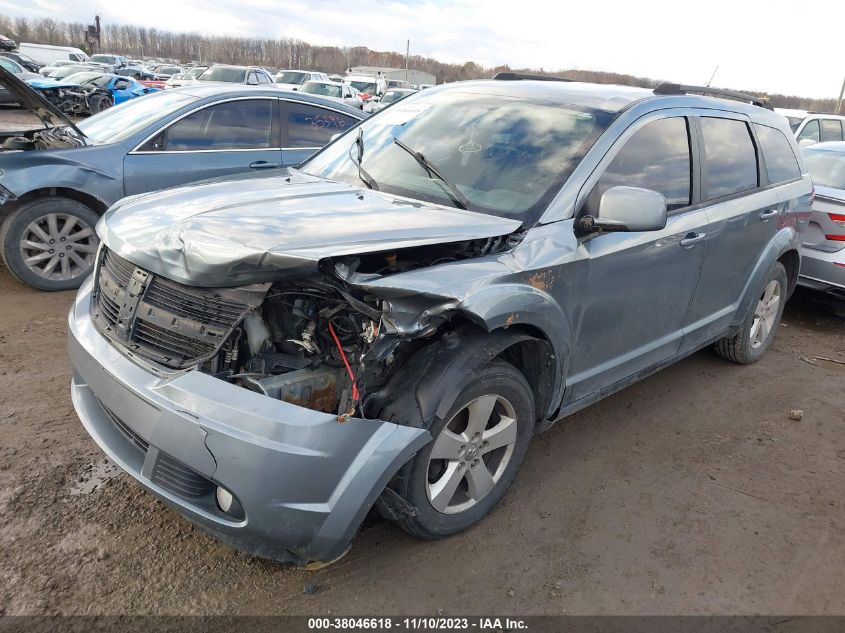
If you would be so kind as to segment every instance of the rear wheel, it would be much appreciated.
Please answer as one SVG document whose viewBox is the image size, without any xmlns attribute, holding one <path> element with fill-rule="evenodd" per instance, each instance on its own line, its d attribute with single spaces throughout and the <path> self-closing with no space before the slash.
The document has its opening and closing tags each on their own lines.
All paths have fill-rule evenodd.
<svg viewBox="0 0 845 633">
<path fill-rule="evenodd" d="M 481 520 L 498 504 L 512 483 L 527 452 L 534 425 L 534 401 L 530 387 L 522 374 L 510 364 L 502 361 L 496 361 L 472 375 L 444 420 L 437 420 L 429 430 L 434 439 L 402 468 L 391 487 L 414 511 L 400 513 L 388 512 L 406 531 L 420 538 L 433 539 L 452 535 L 468 528 Z"/>
<path fill-rule="evenodd" d="M 773 340 L 782 315 L 787 296 L 788 284 L 786 270 L 780 262 L 775 262 L 766 276 L 758 299 L 752 306 L 739 332 L 734 336 L 721 339 L 715 345 L 716 352 L 725 359 L 742 364 L 749 364 L 757 361 L 763 356 Z"/>
<path fill-rule="evenodd" d="M 99 241 L 93 229 L 99 217 L 87 206 L 77 201 L 66 198 L 53 196 L 37 199 L 24 204 L 6 219 L 0 231 L 3 258 L 8 268 L 18 280 L 40 290 L 55 291 L 78 288 L 93 267 Z"/>
</svg>

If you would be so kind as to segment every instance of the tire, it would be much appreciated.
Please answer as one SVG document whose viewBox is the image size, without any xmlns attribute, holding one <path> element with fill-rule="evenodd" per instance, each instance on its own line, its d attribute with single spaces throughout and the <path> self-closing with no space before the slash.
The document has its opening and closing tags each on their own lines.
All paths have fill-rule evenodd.
<svg viewBox="0 0 845 633">
<path fill-rule="evenodd" d="M 734 336 L 724 338 L 716 342 L 715 349 L 718 355 L 727 360 L 741 364 L 750 364 L 762 358 L 772 341 L 779 325 L 787 298 L 788 284 L 786 270 L 780 262 L 775 262 L 769 270 L 762 285 L 757 301 L 752 304 L 739 332 Z"/>
<path fill-rule="evenodd" d="M 87 206 L 69 198 L 51 196 L 33 200 L 22 205 L 5 220 L 0 231 L 0 243 L 3 259 L 10 272 L 20 281 L 37 289 L 47 291 L 60 291 L 78 288 L 93 268 L 98 242 L 94 229 L 99 216 Z M 38 248 L 41 244 L 48 248 Z"/>
<path fill-rule="evenodd" d="M 500 501 L 514 480 L 527 452 L 535 423 L 533 394 L 524 376 L 513 366 L 503 361 L 496 360 L 470 377 L 444 420 L 436 420 L 429 430 L 434 439 L 401 469 L 390 485 L 391 493 L 379 500 L 382 513 L 398 522 L 403 529 L 414 536 L 425 539 L 438 539 L 458 533 L 481 521 Z M 489 426 L 485 435 L 474 440 L 469 428 L 469 404 Z M 497 437 L 504 441 L 509 435 L 501 435 L 511 424 L 515 425 L 512 443 L 497 448 L 484 450 L 484 437 L 495 443 Z M 431 459 L 435 448 L 446 454 L 463 455 L 455 460 Z M 393 494 L 399 495 L 398 505 L 403 511 L 383 507 Z M 492 481 L 492 487 L 483 495 L 472 482 Z M 450 496 L 448 492 L 437 494 L 439 490 L 447 490 L 445 483 L 459 479 L 455 492 Z M 461 445 L 471 446 L 473 450 L 449 450 Z M 492 406 L 492 412 L 484 419 L 485 404 Z M 506 425 L 495 435 L 489 433 L 502 424 Z M 477 500 L 470 498 L 474 488 Z M 489 481 L 481 472 L 491 474 Z M 514 420 L 508 425 L 505 418 Z"/>
<path fill-rule="evenodd" d="M 113 106 L 113 98 L 109 95 L 93 95 L 89 101 L 88 108 L 91 115 L 97 114 Z"/>
</svg>

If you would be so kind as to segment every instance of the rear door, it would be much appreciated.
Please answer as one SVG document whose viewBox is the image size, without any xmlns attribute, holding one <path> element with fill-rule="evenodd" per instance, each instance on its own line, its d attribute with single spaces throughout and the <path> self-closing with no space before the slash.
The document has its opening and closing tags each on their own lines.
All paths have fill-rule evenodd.
<svg viewBox="0 0 845 633">
<path fill-rule="evenodd" d="M 161 189 L 194 181 L 260 170 L 273 170 L 282 166 L 282 155 L 279 130 L 278 99 L 274 97 L 253 97 L 233 99 L 203 106 L 166 126 L 126 156 L 124 168 L 124 188 L 127 195 Z"/>
<path fill-rule="evenodd" d="M 689 315 L 687 332 L 681 351 L 687 351 L 697 348 L 723 333 L 730 327 L 740 302 L 746 293 L 754 271 L 766 247 L 777 232 L 779 218 L 783 215 L 786 204 L 780 200 L 774 187 L 768 185 L 757 137 L 749 119 L 742 114 L 708 111 L 695 119 L 700 141 L 702 184 L 702 199 L 706 206 L 710 220 L 708 228 L 708 247 L 698 287 Z"/>
<path fill-rule="evenodd" d="M 329 108 L 292 100 L 281 99 L 281 117 L 282 159 L 285 166 L 298 165 L 329 142 L 333 136 L 343 133 L 359 121 L 353 117 Z"/>
<path fill-rule="evenodd" d="M 624 185 L 646 188 L 662 193 L 667 200 L 668 218 L 666 228 L 657 231 L 605 233 L 587 237 L 581 245 L 586 255 L 587 274 L 583 292 L 578 297 L 568 380 L 571 401 L 588 396 L 649 368 L 672 359 L 680 348 L 686 316 L 695 291 L 707 244 L 707 213 L 696 203 L 698 174 L 695 159 L 695 136 L 690 134 L 690 120 L 682 109 L 677 115 L 658 114 L 634 124 L 618 142 L 600 166 L 598 180 L 593 184 L 594 175 L 586 184 L 590 192 L 579 212 L 595 215 L 602 195 L 610 187 Z M 557 297 L 562 303 L 572 298 Z"/>
</svg>

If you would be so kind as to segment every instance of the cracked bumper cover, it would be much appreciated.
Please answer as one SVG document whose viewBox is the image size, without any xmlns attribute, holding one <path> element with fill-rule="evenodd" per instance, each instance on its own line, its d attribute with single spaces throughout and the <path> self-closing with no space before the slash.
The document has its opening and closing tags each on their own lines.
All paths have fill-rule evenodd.
<svg viewBox="0 0 845 633">
<path fill-rule="evenodd" d="M 312 561 L 331 561 L 347 551 L 365 515 L 397 469 L 431 439 L 427 431 L 377 420 L 353 418 L 340 425 L 334 415 L 306 409 L 258 394 L 195 371 L 156 375 L 117 350 L 94 328 L 89 311 L 92 282 L 90 278 L 81 289 L 70 311 L 68 346 L 73 369 L 71 390 L 74 407 L 87 431 L 107 455 L 146 488 L 192 522 L 230 546 L 258 556 L 300 564 Z M 234 494 L 244 509 L 245 519 L 228 517 L 211 503 L 183 496 L 155 482 L 156 461 L 163 453 Z M 150 445 L 145 452 L 129 439 L 133 434 Z M 131 431 L 119 430 L 114 418 Z"/>
</svg>

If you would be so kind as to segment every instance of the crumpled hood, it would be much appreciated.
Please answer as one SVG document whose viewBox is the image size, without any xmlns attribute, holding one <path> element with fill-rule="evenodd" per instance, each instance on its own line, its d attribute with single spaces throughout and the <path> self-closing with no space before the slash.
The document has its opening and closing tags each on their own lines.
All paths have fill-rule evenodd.
<svg viewBox="0 0 845 633">
<path fill-rule="evenodd" d="M 27 80 L 26 83 L 33 88 L 40 90 L 61 88 L 64 89 L 76 89 L 84 91 L 87 88 L 76 83 L 72 83 L 61 80 L 52 80 L 44 78 L 46 79 L 37 79 Z"/>
<path fill-rule="evenodd" d="M 274 177 L 249 178 L 190 185 L 124 199 L 112 207 L 98 224 L 98 234 L 108 248 L 137 265 L 182 283 L 212 287 L 232 286 L 271 281 L 290 273 L 314 273 L 321 258 L 501 236 L 517 230 L 521 221 L 415 201 L 293 172 Z"/>
</svg>

